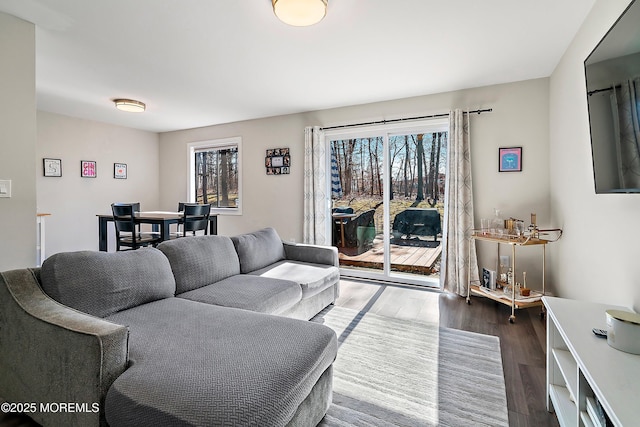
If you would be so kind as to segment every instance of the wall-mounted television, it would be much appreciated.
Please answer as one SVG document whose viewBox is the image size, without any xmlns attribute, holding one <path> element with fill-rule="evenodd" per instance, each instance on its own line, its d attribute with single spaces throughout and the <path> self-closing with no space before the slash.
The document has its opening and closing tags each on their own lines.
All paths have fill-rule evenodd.
<svg viewBox="0 0 640 427">
<path fill-rule="evenodd" d="M 594 49 L 584 62 L 590 129 L 595 188 L 595 193 L 640 193 L 640 0 L 633 0 L 627 8 Z"/>
</svg>

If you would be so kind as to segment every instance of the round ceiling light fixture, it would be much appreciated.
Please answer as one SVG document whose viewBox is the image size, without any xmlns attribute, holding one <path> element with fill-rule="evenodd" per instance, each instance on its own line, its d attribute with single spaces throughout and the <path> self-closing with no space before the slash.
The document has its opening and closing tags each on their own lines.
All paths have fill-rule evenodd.
<svg viewBox="0 0 640 427">
<path fill-rule="evenodd" d="M 272 0 L 272 5 L 276 16 L 284 23 L 294 26 L 309 26 L 317 23 L 323 19 L 326 14 L 328 0 Z"/>
<path fill-rule="evenodd" d="M 116 108 L 122 111 L 129 112 L 144 112 L 147 106 L 142 102 L 134 100 L 128 99 L 115 99 L 114 101 Z"/>
</svg>

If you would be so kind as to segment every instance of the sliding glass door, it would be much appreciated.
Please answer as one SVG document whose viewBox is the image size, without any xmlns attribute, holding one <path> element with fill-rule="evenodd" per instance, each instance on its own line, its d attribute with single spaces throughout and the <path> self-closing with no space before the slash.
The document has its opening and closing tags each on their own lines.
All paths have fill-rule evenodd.
<svg viewBox="0 0 640 427">
<path fill-rule="evenodd" d="M 444 229 L 443 225 L 448 123 L 445 119 L 371 127 L 349 128 L 326 131 L 325 140 L 331 156 L 331 224 L 333 243 L 339 250 L 342 275 L 371 278 L 438 287 Z"/>
</svg>

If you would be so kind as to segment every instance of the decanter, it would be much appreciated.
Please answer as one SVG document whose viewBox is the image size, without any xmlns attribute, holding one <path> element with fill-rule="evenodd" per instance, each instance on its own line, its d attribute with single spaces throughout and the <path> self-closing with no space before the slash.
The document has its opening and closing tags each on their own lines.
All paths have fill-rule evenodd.
<svg viewBox="0 0 640 427">
<path fill-rule="evenodd" d="M 494 208 L 494 217 L 492 221 L 491 230 L 492 230 L 492 234 L 502 235 L 504 230 L 504 221 L 502 217 L 501 218 L 500 210 L 496 208 Z"/>
</svg>

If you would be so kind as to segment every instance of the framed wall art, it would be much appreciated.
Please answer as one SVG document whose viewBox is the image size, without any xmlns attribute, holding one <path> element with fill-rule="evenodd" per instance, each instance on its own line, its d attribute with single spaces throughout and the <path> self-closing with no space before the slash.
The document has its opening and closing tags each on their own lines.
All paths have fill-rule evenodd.
<svg viewBox="0 0 640 427">
<path fill-rule="evenodd" d="M 97 176 L 97 165 L 96 161 L 88 161 L 82 160 L 81 163 L 81 177 L 90 178 L 96 178 Z"/>
<path fill-rule="evenodd" d="M 43 173 L 45 177 L 62 177 L 62 172 L 61 159 L 43 158 Z"/>
<path fill-rule="evenodd" d="M 114 178 L 117 179 L 127 179 L 127 164 L 121 163 L 114 163 Z"/>
<path fill-rule="evenodd" d="M 269 175 L 290 174 L 290 155 L 289 148 L 276 148 L 266 150 L 265 164 L 266 170 L 266 174 Z"/>
<path fill-rule="evenodd" d="M 500 147 L 499 150 L 499 172 L 522 172 L 522 147 Z"/>
</svg>

